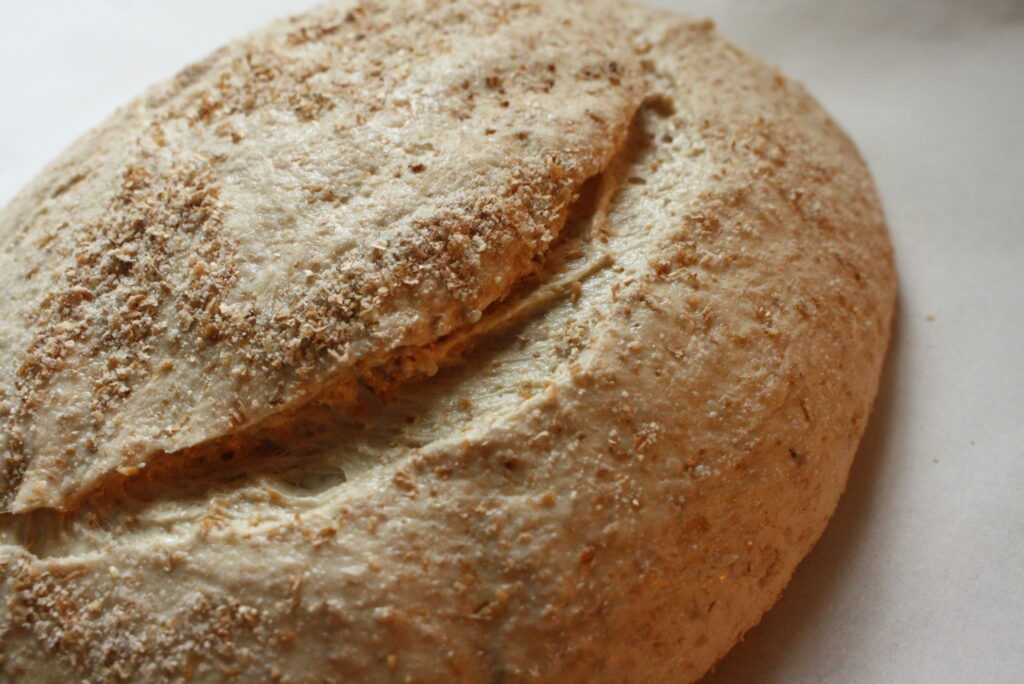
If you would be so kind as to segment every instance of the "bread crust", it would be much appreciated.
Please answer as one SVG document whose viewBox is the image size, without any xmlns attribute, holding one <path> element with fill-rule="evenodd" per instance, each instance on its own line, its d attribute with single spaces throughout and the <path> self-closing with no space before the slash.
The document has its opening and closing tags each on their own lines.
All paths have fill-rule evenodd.
<svg viewBox="0 0 1024 684">
<path fill-rule="evenodd" d="M 360 0 L 331 3 L 229 45 L 132 103 L 71 150 L 0 215 L 1 272 L 0 331 L 0 504 L 20 513 L 42 506 L 64 509 L 109 474 L 148 466 L 164 452 L 174 452 L 251 426 L 391 357 L 400 346 L 423 346 L 475 320 L 527 273 L 561 230 L 568 207 L 583 181 L 601 170 L 616 150 L 642 95 L 640 71 L 627 43 L 606 38 L 613 31 L 607 13 L 582 11 L 580 2 L 419 1 Z"/>
<path fill-rule="evenodd" d="M 356 388 L 343 409 L 313 404 L 236 441 L 181 454 L 160 467 L 112 480 L 63 516 L 44 510 L 1 518 L 0 565 L 5 612 L 0 615 L 0 671 L 13 681 L 85 681 L 494 682 L 691 682 L 701 677 L 773 603 L 833 512 L 877 390 L 895 299 L 895 273 L 883 215 L 867 169 L 850 141 L 801 87 L 724 40 L 709 23 L 630 5 L 608 4 L 645 70 L 646 99 L 602 181 L 588 187 L 540 269 L 484 314 L 481 322 L 436 357 L 408 350 L 409 373 L 392 368 L 369 387 Z"/>
</svg>

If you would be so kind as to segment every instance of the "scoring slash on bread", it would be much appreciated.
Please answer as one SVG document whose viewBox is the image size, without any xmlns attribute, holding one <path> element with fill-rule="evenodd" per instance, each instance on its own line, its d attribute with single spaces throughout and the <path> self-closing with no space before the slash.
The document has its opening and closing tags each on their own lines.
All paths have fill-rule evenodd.
<svg viewBox="0 0 1024 684">
<path fill-rule="evenodd" d="M 869 174 L 851 142 L 801 87 L 722 39 L 709 23 L 616 1 L 366 0 L 333 2 L 229 45 L 130 104 L 69 149 L 0 213 L 0 673 L 11 682 L 691 682 L 708 670 L 773 603 L 835 508 L 876 390 L 894 304 L 895 274 L 884 219 Z"/>
</svg>

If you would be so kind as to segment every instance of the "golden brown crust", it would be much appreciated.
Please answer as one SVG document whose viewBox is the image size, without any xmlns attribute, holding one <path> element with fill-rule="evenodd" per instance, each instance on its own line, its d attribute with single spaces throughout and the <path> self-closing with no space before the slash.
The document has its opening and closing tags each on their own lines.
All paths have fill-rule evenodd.
<svg viewBox="0 0 1024 684">
<path fill-rule="evenodd" d="M 685 682 L 697 680 L 773 602 L 833 511 L 876 390 L 894 302 L 894 271 L 884 221 L 869 175 L 851 143 L 800 87 L 724 41 L 709 25 L 631 6 L 615 9 L 647 72 L 647 99 L 602 183 L 588 186 L 560 241 L 547 250 L 542 268 L 480 320 L 488 335 L 455 341 L 435 376 L 435 357 L 410 355 L 410 373 L 392 372 L 400 382 L 358 388 L 345 409 L 311 405 L 239 440 L 184 453 L 158 467 L 112 480 L 65 516 L 42 510 L 1 519 L 0 562 L 7 613 L 0 618 L 1 671 L 14 681 L 124 680 L 408 682 Z"/>
</svg>

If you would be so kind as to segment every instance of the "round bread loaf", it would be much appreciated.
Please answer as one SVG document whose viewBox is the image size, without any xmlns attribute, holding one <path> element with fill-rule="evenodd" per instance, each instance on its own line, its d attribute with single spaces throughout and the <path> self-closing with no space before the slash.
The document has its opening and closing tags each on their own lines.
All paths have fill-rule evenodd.
<svg viewBox="0 0 1024 684">
<path fill-rule="evenodd" d="M 333 3 L 230 46 L 115 115 L 40 176 L 0 215 L 0 277 L 9 296 L 0 305 L 0 403 L 6 513 L 0 514 L 0 673 L 11 682 L 691 682 L 711 667 L 773 603 L 833 512 L 875 394 L 894 304 L 895 276 L 884 220 L 868 173 L 853 145 L 802 88 L 722 39 L 708 23 L 618 2 L 366 1 Z"/>
</svg>

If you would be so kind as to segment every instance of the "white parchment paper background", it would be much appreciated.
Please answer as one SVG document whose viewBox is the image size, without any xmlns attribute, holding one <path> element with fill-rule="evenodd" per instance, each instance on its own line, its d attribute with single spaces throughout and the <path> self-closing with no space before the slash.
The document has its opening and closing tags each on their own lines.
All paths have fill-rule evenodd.
<svg viewBox="0 0 1024 684">
<path fill-rule="evenodd" d="M 727 35 L 804 81 L 856 140 L 874 172 L 889 215 L 901 276 L 900 313 L 878 405 L 835 520 L 774 609 L 706 681 L 715 684 L 864 684 L 971 682 L 994 684 L 1024 682 L 1024 0 L 661 0 L 658 4 L 714 17 Z M 0 204 L 5 202 L 74 138 L 154 81 L 168 76 L 228 39 L 309 4 L 301 0 L 0 0 Z"/>
</svg>

